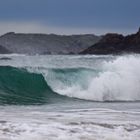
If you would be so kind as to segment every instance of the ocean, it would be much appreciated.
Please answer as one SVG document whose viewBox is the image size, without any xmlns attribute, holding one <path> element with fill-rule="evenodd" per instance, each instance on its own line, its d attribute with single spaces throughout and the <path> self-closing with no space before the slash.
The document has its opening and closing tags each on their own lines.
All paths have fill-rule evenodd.
<svg viewBox="0 0 140 140">
<path fill-rule="evenodd" d="M 33 56 L 14 54 L 8 55 L 0 55 L 0 140 L 77 140 L 140 140 L 140 55 L 134 54 L 117 56 L 109 55 L 37 55 Z"/>
</svg>

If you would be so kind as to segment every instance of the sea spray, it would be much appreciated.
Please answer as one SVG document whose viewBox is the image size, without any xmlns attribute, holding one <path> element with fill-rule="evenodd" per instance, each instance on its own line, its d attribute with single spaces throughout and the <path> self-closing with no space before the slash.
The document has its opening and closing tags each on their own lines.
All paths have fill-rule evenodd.
<svg viewBox="0 0 140 140">
<path fill-rule="evenodd" d="M 58 72 L 54 72 L 50 77 L 49 73 L 45 78 L 47 82 L 54 91 L 60 94 L 72 97 L 89 100 L 98 101 L 131 101 L 140 100 L 140 59 L 139 57 L 129 56 L 122 56 L 112 61 L 104 62 L 104 64 L 98 70 L 84 69 L 80 69 L 78 68 L 73 71 L 68 70 L 62 73 Z"/>
</svg>

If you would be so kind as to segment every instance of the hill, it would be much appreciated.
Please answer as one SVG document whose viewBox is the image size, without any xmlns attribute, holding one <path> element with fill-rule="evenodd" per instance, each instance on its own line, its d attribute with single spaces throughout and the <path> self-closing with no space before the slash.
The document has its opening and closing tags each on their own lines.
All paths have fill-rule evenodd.
<svg viewBox="0 0 140 140">
<path fill-rule="evenodd" d="M 10 32 L 0 37 L 0 45 L 4 46 L 4 48 L 10 52 L 15 53 L 24 54 L 28 54 L 32 55 L 37 54 L 76 54 L 92 45 L 93 44 L 97 43 L 100 39 L 100 37 L 93 35 L 89 34 L 83 35 L 70 35 L 68 36 L 64 35 L 46 34 L 26 34 Z M 0 53 L 3 53 L 1 50 Z"/>
</svg>

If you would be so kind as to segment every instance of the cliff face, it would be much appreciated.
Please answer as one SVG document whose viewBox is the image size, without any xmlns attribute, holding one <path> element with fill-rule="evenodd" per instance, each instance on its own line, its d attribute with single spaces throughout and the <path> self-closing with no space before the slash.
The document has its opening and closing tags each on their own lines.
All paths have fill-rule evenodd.
<svg viewBox="0 0 140 140">
<path fill-rule="evenodd" d="M 135 34 L 129 35 L 125 37 L 123 35 L 117 34 L 107 34 L 97 43 L 86 49 L 79 54 L 112 54 L 129 53 L 140 53 L 140 28 L 139 31 Z"/>
<path fill-rule="evenodd" d="M 76 54 L 92 45 L 93 44 L 97 43 L 100 39 L 100 37 L 93 35 L 74 35 L 68 36 L 49 34 L 51 35 L 43 34 L 17 34 L 13 32 L 9 33 L 8 33 L 0 37 L 0 45 L 4 46 L 5 48 L 6 49 L 13 53 L 29 54 L 33 55 L 34 54 Z"/>
</svg>

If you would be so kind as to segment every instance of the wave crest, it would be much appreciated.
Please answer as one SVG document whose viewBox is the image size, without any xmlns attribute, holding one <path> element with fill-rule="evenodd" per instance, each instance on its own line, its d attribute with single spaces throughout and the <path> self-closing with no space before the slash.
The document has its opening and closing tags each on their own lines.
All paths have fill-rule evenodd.
<svg viewBox="0 0 140 140">
<path fill-rule="evenodd" d="M 59 101 L 63 101 L 69 99 L 64 96 L 77 98 L 86 100 L 99 101 L 140 101 L 140 57 L 134 56 L 124 56 L 118 57 L 112 61 L 105 61 L 100 67 L 92 69 L 84 68 L 55 68 L 51 69 L 39 67 L 39 68 L 30 67 L 24 68 L 16 68 L 8 66 L 0 66 L 0 104 L 14 104 L 18 103 L 23 104 L 39 104 Z"/>
</svg>

